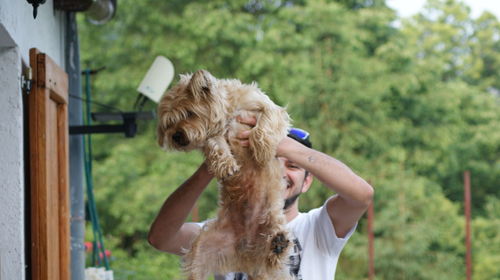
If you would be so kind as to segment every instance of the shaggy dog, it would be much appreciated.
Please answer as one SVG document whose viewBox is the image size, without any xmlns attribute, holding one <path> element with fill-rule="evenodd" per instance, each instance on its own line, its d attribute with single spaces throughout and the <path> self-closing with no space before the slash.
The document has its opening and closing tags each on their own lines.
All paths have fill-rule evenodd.
<svg viewBox="0 0 500 280">
<path fill-rule="evenodd" d="M 212 274 L 226 274 L 230 272 L 246 272 L 251 279 L 292 279 L 287 266 L 290 245 L 283 208 L 283 196 L 286 185 L 283 175 L 283 166 L 275 156 L 277 145 L 286 136 L 289 125 L 289 118 L 285 110 L 275 104 L 254 84 L 248 85 L 236 80 L 225 80 L 215 79 L 208 71 L 200 70 L 192 75 L 181 75 L 180 82 L 162 97 L 158 109 L 159 122 L 158 127 L 158 142 L 163 148 L 184 151 L 199 149 L 203 152 L 207 160 L 209 171 L 216 176 L 220 184 L 219 212 L 216 219 L 207 222 L 184 257 L 184 268 L 189 280 L 201 280 Z M 237 133 L 250 127 L 241 124 L 235 119 L 239 116 L 246 117 L 255 116 L 257 121 L 249 136 L 250 147 L 242 147 L 236 138 Z"/>
</svg>

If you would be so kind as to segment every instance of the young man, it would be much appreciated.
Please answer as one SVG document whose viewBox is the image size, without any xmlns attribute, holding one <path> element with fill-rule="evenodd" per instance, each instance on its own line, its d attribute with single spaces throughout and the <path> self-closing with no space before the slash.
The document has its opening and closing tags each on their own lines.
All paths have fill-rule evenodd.
<svg viewBox="0 0 500 280">
<path fill-rule="evenodd" d="M 287 137 L 280 142 L 277 149 L 277 157 L 283 161 L 285 166 L 285 178 L 287 182 L 284 211 L 290 232 L 295 236 L 293 253 L 290 257 L 290 272 L 299 279 L 306 280 L 316 280 L 334 279 L 338 257 L 345 244 L 354 231 L 358 221 L 371 203 L 373 195 L 373 188 L 364 180 L 339 161 L 325 154 L 311 148 L 311 144 L 308 133 L 299 129 L 292 129 Z M 196 172 L 173 193 L 168 197 L 152 225 L 149 233 L 148 240 L 152 246 L 160 250 L 175 254 L 182 255 L 183 248 L 190 248 L 190 244 L 200 232 L 201 225 L 196 223 L 184 223 L 196 201 L 213 177 L 208 171 L 204 162 Z M 338 194 L 327 199 L 323 205 L 306 213 L 300 213 L 298 205 L 300 195 L 309 189 L 313 180 L 313 176 L 317 178 L 328 188 Z M 216 276 L 216 279 L 235 280 L 248 278 L 239 272 L 224 276 Z M 240 132 L 237 136 L 242 146 L 249 146 L 248 138 L 251 130 Z M 255 118 L 240 119 L 240 122 L 253 127 L 256 122 Z"/>
</svg>

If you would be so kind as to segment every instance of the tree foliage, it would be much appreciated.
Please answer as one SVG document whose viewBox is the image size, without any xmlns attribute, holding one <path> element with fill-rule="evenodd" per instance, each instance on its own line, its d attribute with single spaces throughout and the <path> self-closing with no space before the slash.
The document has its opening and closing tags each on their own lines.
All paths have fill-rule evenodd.
<svg viewBox="0 0 500 280">
<path fill-rule="evenodd" d="M 255 81 L 278 104 L 286 106 L 296 126 L 310 130 L 314 147 L 341 160 L 373 184 L 376 190 L 376 267 L 379 279 L 457 279 L 464 276 L 464 228 L 462 202 L 463 170 L 471 170 L 473 187 L 474 265 L 475 279 L 500 279 L 498 264 L 499 226 L 500 138 L 499 82 L 500 60 L 500 23 L 492 14 L 486 13 L 475 19 L 471 17 L 469 8 L 460 2 L 452 0 L 430 0 L 423 12 L 409 19 L 400 19 L 381 1 L 270 1 L 266 0 L 210 1 L 136 1 L 122 0 L 116 16 L 109 24 L 94 27 L 80 18 L 80 35 L 83 67 L 107 66 L 105 70 L 93 78 L 93 99 L 128 111 L 136 96 L 135 89 L 156 55 L 164 55 L 173 61 L 177 73 L 191 72 L 203 68 L 222 78 L 237 78 L 245 82 Z M 177 258 L 153 251 L 147 244 L 146 235 L 150 224 L 165 198 L 192 173 L 203 160 L 199 153 L 164 153 L 155 143 L 155 122 L 142 122 L 140 135 L 133 139 L 107 135 L 94 137 L 95 180 L 96 198 L 103 228 L 116 256 L 112 264 L 119 279 L 157 279 L 166 275 L 173 279 L 179 276 Z M 366 279 L 367 255 L 364 220 L 360 220 L 358 232 L 344 249 L 338 269 L 339 279 Z M 301 210 L 317 207 L 331 194 L 316 181 L 312 189 L 301 198 Z M 213 183 L 199 201 L 201 219 L 212 217 L 217 205 L 217 189 Z M 154 104 L 147 104 L 146 109 L 154 110 Z"/>
</svg>

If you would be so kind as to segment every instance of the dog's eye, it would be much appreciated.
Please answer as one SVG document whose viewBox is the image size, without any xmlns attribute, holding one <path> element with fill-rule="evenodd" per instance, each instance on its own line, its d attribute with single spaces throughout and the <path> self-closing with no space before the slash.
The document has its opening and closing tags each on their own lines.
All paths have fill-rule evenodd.
<svg viewBox="0 0 500 280">
<path fill-rule="evenodd" d="M 187 112 L 187 118 L 191 118 L 194 117 L 195 114 L 191 111 L 187 111 L 186 114 Z"/>
</svg>

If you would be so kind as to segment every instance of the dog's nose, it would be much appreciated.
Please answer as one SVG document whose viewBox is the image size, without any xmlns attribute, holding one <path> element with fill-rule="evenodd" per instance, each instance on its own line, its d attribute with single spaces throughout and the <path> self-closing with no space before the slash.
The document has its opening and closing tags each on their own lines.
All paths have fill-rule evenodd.
<svg viewBox="0 0 500 280">
<path fill-rule="evenodd" d="M 183 133 L 179 131 L 176 131 L 172 136 L 172 140 L 176 143 L 181 146 L 187 146 L 189 143 L 189 141 L 188 141 Z"/>
</svg>

